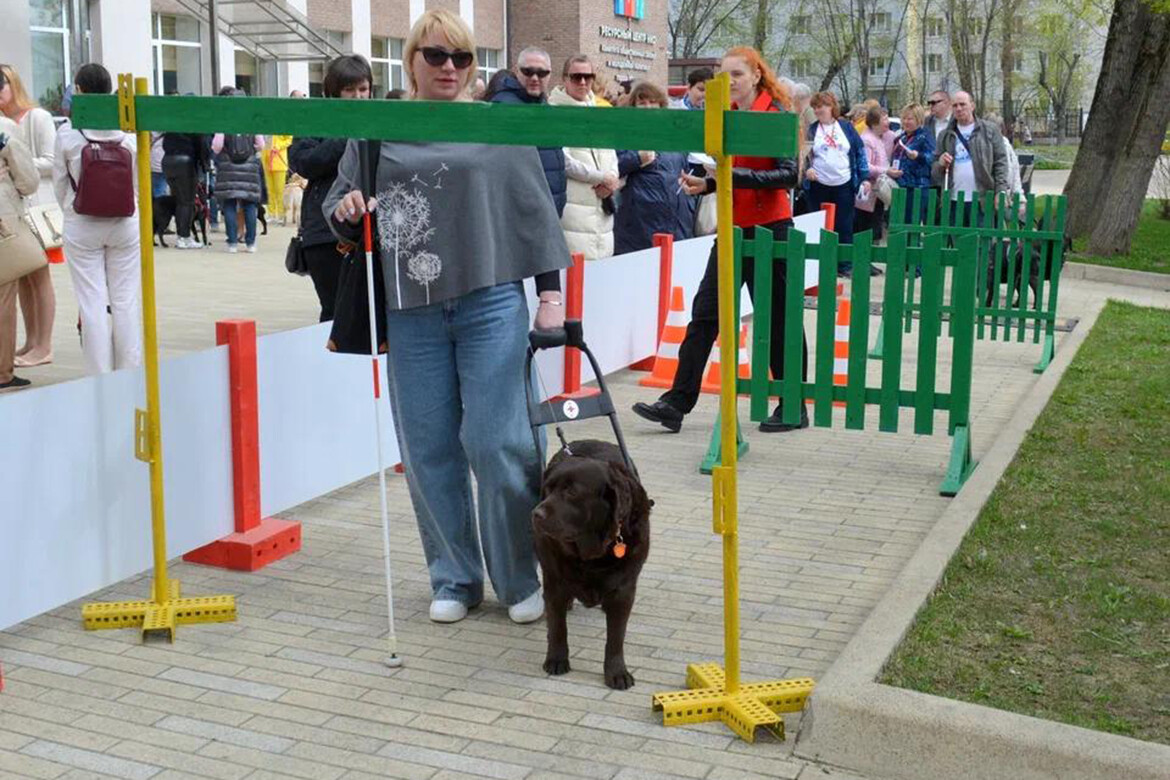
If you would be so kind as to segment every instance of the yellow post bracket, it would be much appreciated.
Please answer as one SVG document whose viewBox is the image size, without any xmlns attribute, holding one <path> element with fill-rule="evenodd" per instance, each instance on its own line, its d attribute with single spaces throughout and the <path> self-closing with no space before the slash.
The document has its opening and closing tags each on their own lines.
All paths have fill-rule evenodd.
<svg viewBox="0 0 1170 780">
<path fill-rule="evenodd" d="M 180 598 L 180 583 L 167 576 L 165 513 L 161 435 L 157 317 L 154 272 L 152 208 L 150 173 L 150 132 L 137 132 L 135 105 L 136 96 L 148 94 L 147 80 L 120 73 L 118 77 L 118 108 L 120 129 L 137 134 L 138 211 L 140 224 L 140 238 L 145 371 L 147 408 L 135 410 L 135 457 L 149 464 L 150 474 L 152 534 L 154 573 L 151 600 L 87 604 L 82 607 L 83 626 L 88 630 L 131 627 L 141 627 L 143 640 L 153 635 L 161 635 L 173 642 L 176 626 L 181 624 L 234 621 L 236 617 L 235 599 L 232 595 Z"/>
<path fill-rule="evenodd" d="M 713 531 L 723 538 L 725 664 L 703 663 L 688 665 L 686 673 L 687 690 L 654 694 L 652 702 L 653 711 L 662 711 L 664 725 L 671 726 L 721 720 L 745 741 L 753 742 L 757 728 L 763 728 L 783 740 L 785 728 L 781 713 L 802 711 L 815 683 L 808 678 L 741 684 L 739 677 L 739 614 L 738 610 L 737 425 L 736 377 L 738 332 L 734 311 L 734 254 L 732 234 L 732 158 L 725 153 L 724 122 L 730 107 L 730 79 L 725 73 L 707 82 L 705 105 L 705 151 L 716 160 L 717 238 L 719 316 L 721 347 L 720 429 L 722 464 L 712 470 Z"/>
</svg>

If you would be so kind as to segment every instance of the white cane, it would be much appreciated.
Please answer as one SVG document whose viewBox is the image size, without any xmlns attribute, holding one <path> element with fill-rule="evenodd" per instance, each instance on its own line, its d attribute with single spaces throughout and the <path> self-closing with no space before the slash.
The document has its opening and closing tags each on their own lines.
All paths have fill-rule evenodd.
<svg viewBox="0 0 1170 780">
<path fill-rule="evenodd" d="M 374 280 L 372 229 L 370 212 L 366 209 L 363 218 L 363 225 L 369 321 L 370 353 L 372 366 L 378 475 L 383 547 L 383 553 L 387 600 L 388 630 L 388 655 L 383 661 L 388 667 L 395 668 L 402 666 L 402 659 L 398 656 L 394 614 L 388 509 L 386 493 L 385 468 L 382 435 L 382 399 L 378 355 L 378 345 Z M 359 141 L 360 166 L 363 198 L 367 204 L 373 188 L 369 175 L 368 142 Z"/>
</svg>

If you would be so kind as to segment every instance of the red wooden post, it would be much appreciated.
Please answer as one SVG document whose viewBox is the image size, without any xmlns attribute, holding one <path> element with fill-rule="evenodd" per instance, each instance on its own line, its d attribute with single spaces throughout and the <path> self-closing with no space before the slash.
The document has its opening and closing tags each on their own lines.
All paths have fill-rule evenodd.
<svg viewBox="0 0 1170 780">
<path fill-rule="evenodd" d="M 823 203 L 821 206 L 821 210 L 826 212 L 825 223 L 825 229 L 829 231 L 834 231 L 835 227 L 836 203 Z"/>
<path fill-rule="evenodd" d="M 667 318 L 671 301 L 673 250 L 674 235 L 656 232 L 652 239 L 653 245 L 660 248 L 660 264 L 658 294 L 658 320 L 656 334 L 656 350 L 661 341 Z M 655 354 L 636 362 L 629 367 L 634 370 L 645 371 L 652 371 L 655 359 Z"/>
<path fill-rule="evenodd" d="M 253 571 L 299 550 L 301 545 L 301 526 L 299 522 L 261 517 L 260 497 L 257 350 L 255 322 L 250 320 L 229 320 L 216 323 L 217 344 L 229 346 L 229 394 L 231 413 L 231 452 L 233 471 L 235 533 L 183 555 L 185 561 L 239 570 Z"/>
<path fill-rule="evenodd" d="M 583 299 L 585 262 L 583 253 L 573 253 L 572 257 L 573 265 L 567 269 L 566 287 L 564 298 L 566 319 L 583 319 Z M 600 390 L 596 388 L 581 388 L 581 365 L 582 355 L 576 347 L 564 347 L 564 391 L 554 399 L 580 398 L 599 394 Z"/>
</svg>

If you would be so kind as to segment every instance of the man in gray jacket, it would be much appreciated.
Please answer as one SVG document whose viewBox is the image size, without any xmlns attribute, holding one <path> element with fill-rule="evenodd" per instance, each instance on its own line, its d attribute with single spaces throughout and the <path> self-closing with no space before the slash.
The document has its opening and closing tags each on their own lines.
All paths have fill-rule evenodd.
<svg viewBox="0 0 1170 780">
<path fill-rule="evenodd" d="M 951 121 L 940 137 L 935 160 L 932 169 L 932 179 L 940 181 L 947 177 L 951 189 L 970 194 L 964 198 L 969 201 L 974 193 L 990 191 L 999 193 L 1008 191 L 1008 163 L 1001 133 L 994 124 L 975 117 L 972 99 L 969 93 L 960 90 L 953 95 L 951 106 L 953 113 Z"/>
</svg>

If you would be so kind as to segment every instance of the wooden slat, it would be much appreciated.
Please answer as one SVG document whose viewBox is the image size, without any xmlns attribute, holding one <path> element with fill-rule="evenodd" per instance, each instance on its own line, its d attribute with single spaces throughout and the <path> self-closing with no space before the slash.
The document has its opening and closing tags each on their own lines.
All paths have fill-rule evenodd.
<svg viewBox="0 0 1170 780">
<path fill-rule="evenodd" d="M 226 132 L 377 139 L 395 141 L 470 143 L 531 146 L 571 146 L 696 151 L 704 150 L 704 113 L 626 108 L 600 112 L 542 105 L 506 105 L 476 102 L 293 100 L 281 98 L 142 96 L 134 98 L 138 130 L 202 133 Z M 797 151 L 797 117 L 790 113 L 733 111 L 725 114 L 726 153 L 765 156 L 793 156 Z M 71 107 L 74 127 L 93 130 L 119 128 L 116 95 L 77 95 Z"/>
<path fill-rule="evenodd" d="M 1054 337 L 1054 331 L 1057 314 L 1058 289 L 1063 263 L 1063 240 L 1048 242 L 1048 249 L 1052 258 L 1051 266 L 1052 270 L 1051 282 L 1049 288 L 1049 309 L 1045 327 L 1046 337 Z M 1045 228 L 1051 232 L 1055 232 L 1063 236 L 1065 227 L 1066 209 L 1067 200 L 1061 196 L 1054 204 L 1050 202 L 1049 207 L 1046 211 Z"/>
<path fill-rule="evenodd" d="M 772 289 L 774 270 L 773 234 L 769 229 L 756 228 L 752 251 L 754 259 L 753 283 L 754 287 L 753 298 L 750 419 L 757 422 L 764 420 L 769 414 L 769 379 L 771 335 L 774 304 L 772 297 Z M 738 239 L 742 237 L 742 230 L 737 227 L 734 232 Z"/>
<path fill-rule="evenodd" d="M 806 243 L 804 233 L 791 229 L 788 233 L 786 258 L 787 274 L 785 294 L 785 343 L 783 388 L 782 399 L 783 407 L 782 422 L 790 424 L 799 424 L 800 412 L 804 404 L 802 389 L 803 335 L 803 275 L 806 252 Z M 830 233 L 823 230 L 821 241 Z"/>
<path fill-rule="evenodd" d="M 896 432 L 898 427 L 903 335 L 901 324 L 902 314 L 902 287 L 904 282 L 907 233 L 892 234 L 887 248 L 887 270 L 883 300 L 883 324 L 884 336 L 881 391 L 881 406 L 879 418 L 879 429 L 884 432 Z"/>
<path fill-rule="evenodd" d="M 814 408 L 813 423 L 819 427 L 830 427 L 832 422 L 832 399 L 834 364 L 836 296 L 836 276 L 838 265 L 838 235 L 834 232 L 822 231 L 819 248 L 820 257 L 816 317 L 816 338 L 814 380 Z M 854 265 L 854 274 L 859 273 Z"/>
<path fill-rule="evenodd" d="M 1021 239 L 1016 242 L 1021 254 L 1020 276 L 1021 280 L 1019 315 L 1017 325 L 1017 342 L 1023 342 L 1025 338 L 1026 315 L 1028 311 L 1028 300 L 1030 291 L 1029 282 L 1033 265 L 1031 257 L 1030 244 L 1026 239 Z M 1020 193 L 1014 193 L 1011 207 L 1012 226 L 1017 227 L 1023 224 L 1023 220 L 1019 217 L 1021 205 L 1026 207 L 1027 197 L 1021 202 Z"/>
<path fill-rule="evenodd" d="M 951 399 L 948 426 L 948 432 L 953 435 L 957 426 L 969 424 L 969 417 L 973 363 L 974 338 L 975 278 L 978 273 L 978 241 L 973 235 L 959 239 L 957 252 L 958 256 L 953 275 L 954 297 L 955 302 L 952 319 L 954 324 L 950 395 Z"/>
<path fill-rule="evenodd" d="M 871 246 L 872 234 L 867 231 L 854 237 L 854 270 L 851 289 L 851 306 L 849 326 L 849 349 L 846 397 L 846 429 L 864 430 L 865 416 L 865 394 L 867 379 L 867 358 L 870 292 L 871 277 L 869 271 L 872 253 Z"/>
<path fill-rule="evenodd" d="M 915 434 L 929 434 L 933 432 L 934 399 L 939 329 L 938 307 L 940 302 L 938 292 L 938 279 L 942 272 L 941 257 L 944 238 L 941 234 L 926 236 L 924 244 L 921 316 L 919 320 L 915 398 Z"/>
</svg>

